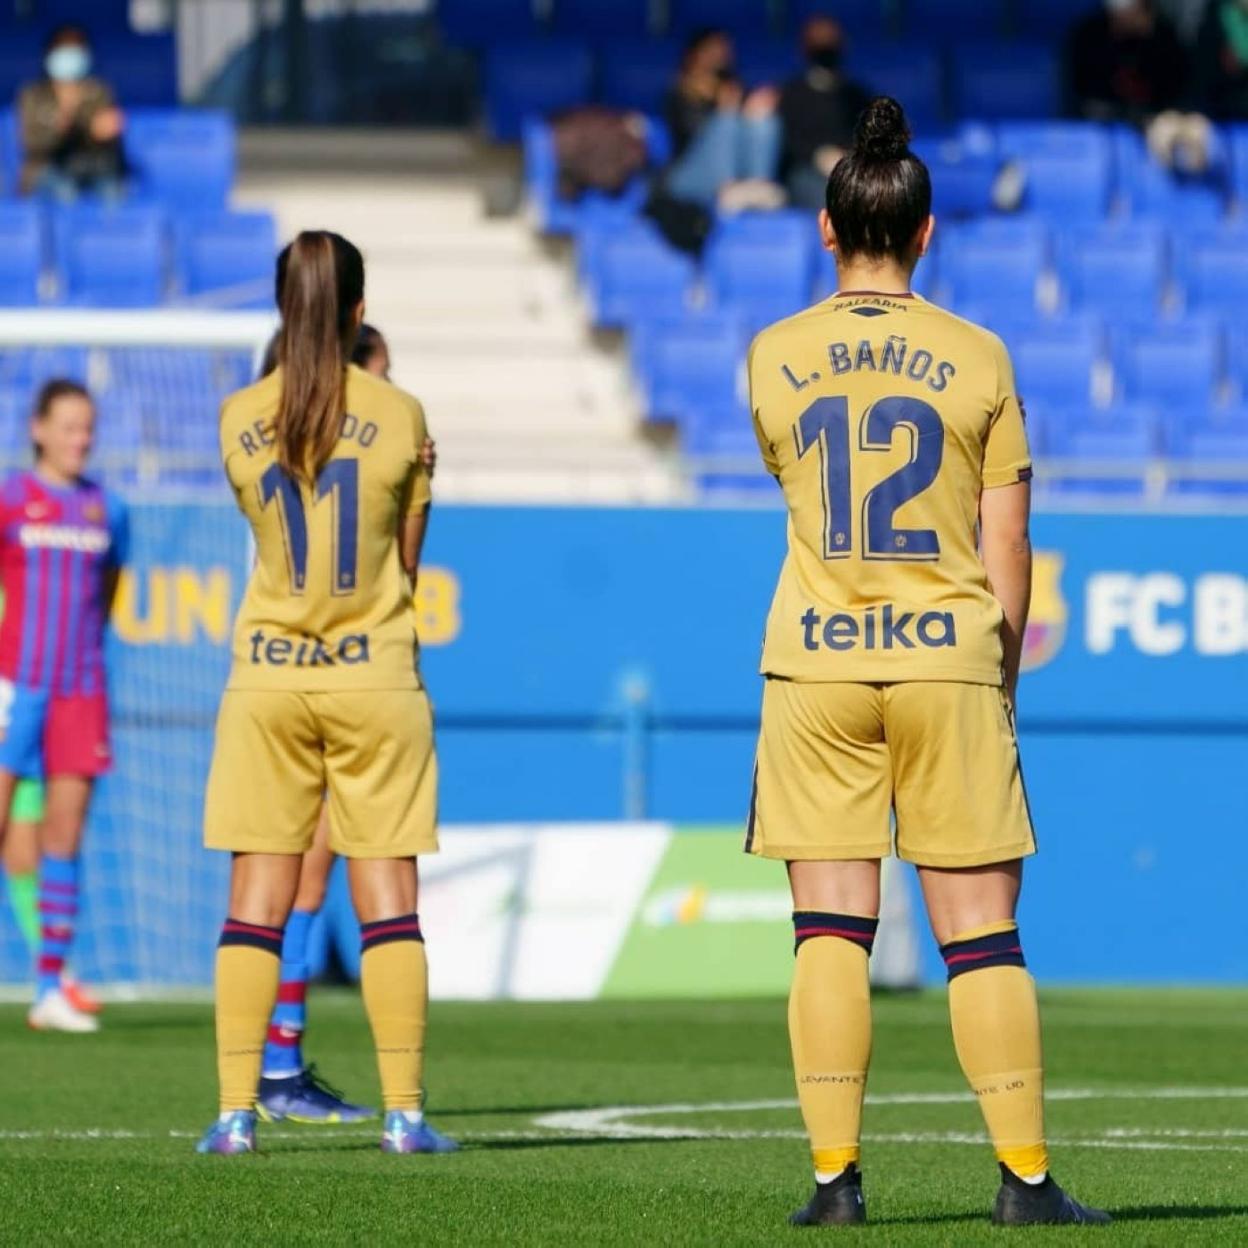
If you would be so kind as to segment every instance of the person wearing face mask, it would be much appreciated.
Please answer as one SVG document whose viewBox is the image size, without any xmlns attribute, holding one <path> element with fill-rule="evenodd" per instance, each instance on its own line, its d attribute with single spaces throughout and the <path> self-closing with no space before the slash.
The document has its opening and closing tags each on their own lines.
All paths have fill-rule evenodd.
<svg viewBox="0 0 1248 1248">
<path fill-rule="evenodd" d="M 781 142 L 781 127 L 776 111 L 777 93 L 773 88 L 760 88 L 747 93 L 736 74 L 734 48 L 726 32 L 710 29 L 693 34 L 686 46 L 678 77 L 668 94 L 664 112 L 672 136 L 674 157 L 663 178 L 666 192 L 677 199 L 711 209 L 738 211 L 749 208 L 776 208 L 784 202 L 784 192 L 775 182 Z"/>
<path fill-rule="evenodd" d="M 55 30 L 46 43 L 43 78 L 24 87 L 18 100 L 23 150 L 22 192 L 44 194 L 64 203 L 88 192 L 115 199 L 123 193 L 126 167 L 123 145 L 125 119 L 108 84 L 91 75 L 92 55 L 89 41 L 82 28 L 67 26 Z"/>
<path fill-rule="evenodd" d="M 1196 47 L 1198 93 L 1204 107 L 1215 119 L 1237 121 L 1248 119 L 1248 0 L 1212 0 L 1204 12 Z"/>
<path fill-rule="evenodd" d="M 870 93 L 862 85 L 846 75 L 842 67 L 845 38 L 839 22 L 828 16 L 813 16 L 802 30 L 801 44 L 807 68 L 783 86 L 778 109 L 784 136 L 781 165 L 782 175 L 792 204 L 815 213 L 823 207 L 828 175 L 851 145 L 856 121 L 870 101 Z"/>
</svg>

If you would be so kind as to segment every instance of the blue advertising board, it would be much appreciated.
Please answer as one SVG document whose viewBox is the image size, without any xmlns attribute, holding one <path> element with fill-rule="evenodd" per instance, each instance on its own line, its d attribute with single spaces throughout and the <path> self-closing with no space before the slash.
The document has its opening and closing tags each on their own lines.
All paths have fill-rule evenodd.
<svg viewBox="0 0 1248 1248">
<path fill-rule="evenodd" d="M 738 823 L 745 813 L 761 685 L 757 671 L 762 629 L 784 546 L 784 517 L 778 510 L 445 507 L 435 509 L 417 601 L 425 671 L 439 723 L 443 819 L 453 822 L 651 818 L 683 823 Z M 1043 852 L 1029 868 L 1023 913 L 1031 963 L 1052 980 L 1248 980 L 1248 923 L 1238 897 L 1248 870 L 1248 816 L 1238 783 L 1248 750 L 1248 517 L 1041 515 L 1035 520 L 1036 578 L 1019 708 L 1024 759 Z M 223 898 L 224 863 L 197 848 L 214 710 L 228 665 L 228 635 L 250 557 L 243 528 L 230 507 L 150 506 L 134 511 L 135 557 L 118 608 L 113 684 L 119 767 L 96 801 L 87 866 L 88 910 L 78 957 L 84 972 L 111 979 L 205 982 Z M 8 918 L 0 920 L 0 979 L 21 977 L 24 961 Z M 1195 922 L 1169 922 L 1180 906 Z"/>
</svg>

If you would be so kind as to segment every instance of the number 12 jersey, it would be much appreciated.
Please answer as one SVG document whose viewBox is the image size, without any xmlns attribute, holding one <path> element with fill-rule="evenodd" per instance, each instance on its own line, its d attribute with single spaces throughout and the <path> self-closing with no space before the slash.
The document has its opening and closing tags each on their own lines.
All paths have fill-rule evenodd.
<svg viewBox="0 0 1248 1248">
<path fill-rule="evenodd" d="M 427 428 L 421 404 L 394 386 L 351 365 L 346 376 L 346 413 L 337 447 L 313 485 L 292 480 L 276 462 L 273 427 L 281 391 L 281 369 L 225 399 L 220 418 L 221 449 L 226 473 L 256 541 L 256 562 L 236 621 L 230 689 L 319 691 L 421 688 L 412 598 L 397 539 L 403 518 L 427 506 L 431 496 L 429 477 L 420 459 Z"/>
<path fill-rule="evenodd" d="M 1023 416 L 1008 355 L 998 337 L 913 295 L 844 293 L 766 329 L 754 340 L 748 362 L 753 423 L 765 464 L 782 486 L 788 510 L 788 549 L 769 616 L 762 659 L 763 674 L 801 681 L 895 682 L 921 680 L 1000 684 L 1002 610 L 990 590 L 977 546 L 980 491 L 1028 480 L 1031 470 Z"/>
</svg>

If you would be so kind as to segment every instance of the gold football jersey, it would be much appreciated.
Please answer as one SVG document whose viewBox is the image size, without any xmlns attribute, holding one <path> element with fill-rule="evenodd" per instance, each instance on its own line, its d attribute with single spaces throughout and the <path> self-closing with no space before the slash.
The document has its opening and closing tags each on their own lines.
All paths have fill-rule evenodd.
<svg viewBox="0 0 1248 1248">
<path fill-rule="evenodd" d="M 764 330 L 752 344 L 749 360 L 750 396 L 756 433 L 766 466 L 782 486 L 788 510 L 788 549 L 769 616 L 762 660 L 763 673 L 803 681 L 953 681 L 1000 684 L 1002 610 L 990 591 L 977 547 L 980 491 L 1028 479 L 1031 469 L 1021 407 L 1008 354 L 998 337 L 913 295 L 843 293 Z"/>
<path fill-rule="evenodd" d="M 281 369 L 227 398 L 220 414 L 220 439 L 226 474 L 255 537 L 256 561 L 235 625 L 231 688 L 297 690 L 396 689 L 420 687 L 412 597 L 397 538 L 403 517 L 424 507 L 431 498 L 429 476 L 420 459 L 427 426 L 420 402 L 390 384 L 352 365 L 346 383 L 346 412 L 337 448 L 312 487 L 289 478 L 275 458 L 273 425 L 280 397 Z"/>
</svg>

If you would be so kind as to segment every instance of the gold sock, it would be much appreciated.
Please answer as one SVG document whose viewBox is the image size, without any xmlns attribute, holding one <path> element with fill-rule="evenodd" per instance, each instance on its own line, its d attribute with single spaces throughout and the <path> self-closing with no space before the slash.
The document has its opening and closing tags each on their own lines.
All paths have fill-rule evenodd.
<svg viewBox="0 0 1248 1248">
<path fill-rule="evenodd" d="M 221 1112 L 254 1109 L 268 1025 L 276 999 L 279 984 L 282 930 L 226 919 L 216 957 L 215 992 L 216 1033 Z"/>
<path fill-rule="evenodd" d="M 801 912 L 794 915 L 798 951 L 787 1013 L 799 1102 L 810 1142 L 816 1172 L 832 1175 L 859 1161 L 863 1096 L 871 1049 L 871 1021 L 868 955 L 877 920 L 854 916 Z"/>
<path fill-rule="evenodd" d="M 998 1159 L 1021 1178 L 1043 1176 L 1049 1165 L 1044 1129 L 1043 1092 L 1043 1064 L 1039 1016 L 1034 982 L 1024 966 L 1016 924 L 1000 921 L 961 934 L 941 949 L 950 970 L 949 1004 L 956 1051 L 964 1073 L 977 1098 Z"/>
<path fill-rule="evenodd" d="M 417 916 L 413 914 L 362 925 L 361 985 L 364 1002 L 376 1046 L 384 1109 L 391 1110 L 420 1111 L 423 1100 L 423 1059 L 428 999 L 426 954 Z"/>
</svg>

